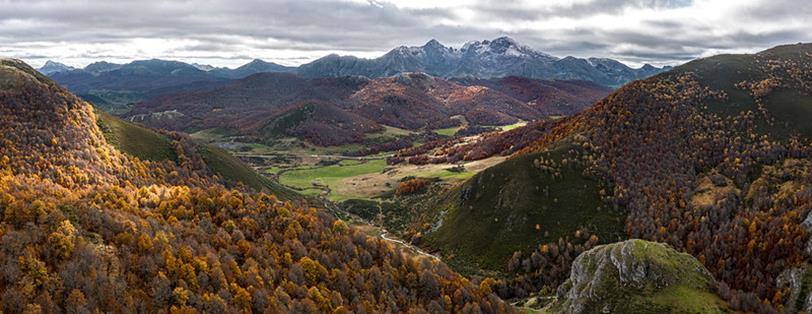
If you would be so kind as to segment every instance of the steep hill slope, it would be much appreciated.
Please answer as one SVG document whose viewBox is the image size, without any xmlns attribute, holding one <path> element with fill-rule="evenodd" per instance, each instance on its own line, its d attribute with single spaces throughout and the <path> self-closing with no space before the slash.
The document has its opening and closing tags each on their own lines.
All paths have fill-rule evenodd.
<svg viewBox="0 0 812 314">
<path fill-rule="evenodd" d="M 172 141 L 167 137 L 150 130 L 122 120 L 99 109 L 93 110 L 97 118 L 97 124 L 105 137 L 106 141 L 121 151 L 137 157 L 142 160 L 159 161 L 168 160 L 177 161 L 177 155 L 173 147 Z"/>
<path fill-rule="evenodd" d="M 374 80 L 352 96 L 351 110 L 381 123 L 407 129 L 439 128 L 457 125 L 459 122 L 451 118 L 455 116 L 463 116 L 471 125 L 502 125 L 514 123 L 520 119 L 534 119 L 543 116 L 538 110 L 490 88 L 479 86 L 464 86 L 445 80 L 420 73 L 405 73 L 393 77 Z"/>
<path fill-rule="evenodd" d="M 168 94 L 138 105 L 127 115 L 127 119 L 153 127 L 172 130 L 191 131 L 214 128 L 225 129 L 237 134 L 256 137 L 261 141 L 269 140 L 281 136 L 297 136 L 320 145 L 336 145 L 360 141 L 365 133 L 382 130 L 378 123 L 339 108 L 354 92 L 368 83 L 367 79 L 351 77 L 316 79 L 305 79 L 293 74 L 279 73 L 261 73 L 210 91 L 191 93 Z"/>
<path fill-rule="evenodd" d="M 560 146 L 548 151 L 523 155 L 499 164 L 480 173 L 461 186 L 454 189 L 438 207 L 445 212 L 442 217 L 442 223 L 424 239 L 429 246 L 436 246 L 446 256 L 455 255 L 453 261 L 459 260 L 461 264 L 471 263 L 474 268 L 497 270 L 503 269 L 514 252 L 531 250 L 541 243 L 555 242 L 560 238 L 572 237 L 579 229 L 584 242 L 593 234 L 606 243 L 623 239 L 624 213 L 607 208 L 598 191 L 602 189 L 599 181 L 581 175 L 584 169 L 573 160 L 566 167 L 560 164 L 574 146 L 572 143 L 562 143 Z"/>
<path fill-rule="evenodd" d="M 537 152 L 553 151 L 563 143 L 574 140 L 576 145 L 561 158 L 541 163 L 539 171 L 561 173 L 561 183 L 589 177 L 601 184 L 574 186 L 565 192 L 574 195 L 601 195 L 607 207 L 625 213 L 625 232 L 627 236 L 667 243 L 696 257 L 723 283 L 738 291 L 725 296 L 736 308 L 753 310 L 765 302 L 780 310 L 787 292 L 776 288 L 776 277 L 809 258 L 807 243 L 810 231 L 802 223 L 812 210 L 812 144 L 807 130 L 811 120 L 802 118 L 812 109 L 808 100 L 812 91 L 812 44 L 777 47 L 754 55 L 723 55 L 694 61 L 667 73 L 626 85 L 583 113 L 557 121 L 539 124 L 508 132 L 508 139 L 530 130 L 538 139 L 527 145 L 522 154 L 505 163 L 513 163 Z M 526 289 L 528 282 L 536 289 L 563 279 L 556 276 L 574 255 L 563 259 L 559 249 L 553 255 L 540 236 L 526 245 L 543 244 L 536 249 L 515 254 L 504 270 L 515 272 L 520 280 L 516 285 Z M 440 233 L 426 235 L 436 246 L 448 248 L 455 246 L 449 239 L 459 239 L 464 235 L 439 226 Z M 475 191 L 499 191 L 498 180 L 474 180 L 466 184 L 476 184 Z M 500 216 L 510 217 L 512 212 L 527 212 L 536 207 L 557 205 L 545 202 L 509 208 Z M 467 208 L 449 208 L 442 225 L 452 221 L 457 226 L 476 224 L 475 220 L 448 220 L 450 214 Z M 499 146 L 490 154 L 515 150 L 508 142 L 493 141 L 487 144 Z M 578 252 L 578 241 L 562 238 L 555 247 L 572 247 L 571 252 Z M 565 170 L 574 163 L 584 170 L 573 173 Z M 466 252 L 470 256 L 483 253 L 478 246 Z M 534 198 L 532 193 L 520 197 Z M 486 204 L 495 200 L 483 199 Z"/>
<path fill-rule="evenodd" d="M 3 312 L 293 312 L 300 313 L 333 312 L 468 311 L 494 313 L 512 310 L 488 289 L 480 288 L 436 262 L 408 257 L 382 240 L 367 237 L 323 211 L 280 202 L 275 196 L 239 188 L 225 188 L 226 181 L 207 173 L 192 154 L 178 153 L 178 163 L 145 161 L 123 153 L 107 143 L 90 106 L 18 60 L 0 59 L 0 164 L 0 269 L 0 307 Z"/>
</svg>

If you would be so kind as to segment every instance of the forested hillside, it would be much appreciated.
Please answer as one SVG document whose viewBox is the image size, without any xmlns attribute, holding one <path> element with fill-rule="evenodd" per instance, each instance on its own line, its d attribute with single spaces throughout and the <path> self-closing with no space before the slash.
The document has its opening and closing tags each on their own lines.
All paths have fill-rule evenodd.
<svg viewBox="0 0 812 314">
<path fill-rule="evenodd" d="M 526 189 L 543 200 L 549 190 L 583 180 L 589 181 L 569 187 L 566 193 L 584 196 L 597 195 L 599 201 L 586 207 L 595 209 L 595 215 L 606 215 L 606 211 L 625 216 L 625 236 L 667 243 L 694 256 L 720 281 L 719 293 L 735 310 L 766 311 L 802 306 L 807 292 L 799 280 L 797 285 L 778 279 L 807 271 L 806 261 L 810 258 L 808 215 L 812 209 L 812 145 L 809 128 L 812 111 L 812 44 L 780 46 L 754 55 L 724 55 L 696 60 L 665 74 L 628 84 L 579 115 L 552 122 L 546 122 L 504 133 L 502 141 L 488 140 L 460 149 L 459 158 L 476 158 L 518 149 L 509 145 L 511 139 L 534 131 L 535 141 L 528 141 L 519 155 L 505 162 L 513 167 L 534 166 L 540 174 L 508 186 L 527 184 Z M 601 235 L 586 216 L 577 218 L 584 223 L 568 228 L 565 219 L 541 215 L 551 208 L 567 208 L 567 196 L 522 206 L 521 197 L 511 194 L 520 188 L 504 188 L 497 174 L 485 171 L 451 193 L 449 204 L 439 219 L 441 226 L 426 230 L 428 244 L 458 256 L 480 256 L 506 256 L 495 247 L 486 246 L 491 234 L 466 239 L 465 226 L 477 225 L 483 215 L 520 233 L 538 232 L 537 236 L 496 269 L 512 274 L 516 294 L 560 285 L 574 256 L 597 243 L 615 240 Z M 523 212 L 539 213 L 539 219 L 523 219 Z M 469 155 L 484 145 L 490 145 L 481 155 Z M 560 239 L 548 242 L 547 235 L 559 235 Z"/>
<path fill-rule="evenodd" d="M 508 306 L 492 293 L 488 284 L 476 286 L 436 261 L 405 256 L 384 241 L 365 236 L 319 209 L 301 208 L 270 195 L 232 186 L 227 178 L 217 177 L 201 167 L 194 154 L 176 150 L 176 160 L 146 161 L 120 151 L 106 141 L 92 107 L 19 61 L 4 59 L 0 61 L 0 216 L 0 306 L 4 312 L 153 312 L 176 311 L 231 312 L 243 311 L 317 313 L 423 311 L 510 312 Z"/>
</svg>

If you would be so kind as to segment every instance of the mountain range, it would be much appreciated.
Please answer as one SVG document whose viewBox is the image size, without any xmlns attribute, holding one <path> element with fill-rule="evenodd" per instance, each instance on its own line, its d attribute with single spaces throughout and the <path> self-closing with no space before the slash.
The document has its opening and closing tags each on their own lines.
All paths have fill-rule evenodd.
<svg viewBox="0 0 812 314">
<path fill-rule="evenodd" d="M 329 55 L 298 67 L 289 67 L 256 59 L 236 69 L 216 68 L 212 66 L 154 59 L 136 61 L 126 64 L 116 64 L 102 61 L 91 64 L 82 69 L 77 69 L 52 61 L 48 62 L 39 70 L 79 95 L 104 91 L 126 91 L 141 95 L 141 99 L 159 92 L 196 82 L 216 83 L 228 79 L 239 79 L 261 72 L 292 72 L 310 78 L 350 76 L 364 76 L 370 78 L 386 77 L 408 72 L 422 72 L 442 78 L 471 78 L 486 79 L 515 76 L 547 80 L 584 80 L 611 87 L 616 87 L 632 80 L 641 79 L 668 69 L 646 65 L 636 70 L 612 59 L 594 58 L 584 59 L 572 57 L 559 58 L 535 50 L 508 37 L 501 37 L 493 40 L 475 41 L 467 43 L 459 49 L 445 46 L 434 39 L 419 47 L 397 47 L 379 58 L 365 59 L 349 56 Z"/>
<path fill-rule="evenodd" d="M 585 59 L 568 56 L 561 58 L 537 51 L 509 37 L 501 37 L 491 40 L 471 41 L 459 48 L 448 47 L 433 39 L 422 46 L 400 46 L 377 58 L 369 59 L 332 54 L 297 67 L 289 67 L 256 59 L 235 69 L 219 68 L 208 65 L 174 63 L 178 70 L 187 65 L 214 77 L 236 79 L 263 72 L 295 72 L 307 77 L 365 76 L 369 78 L 385 77 L 407 72 L 422 72 L 435 76 L 447 78 L 481 78 L 485 79 L 512 76 L 518 76 L 549 80 L 585 80 L 608 86 L 619 86 L 629 81 L 644 78 L 663 71 L 671 67 L 658 68 L 647 64 L 640 68 L 635 69 L 615 60 L 606 58 L 589 58 Z M 97 62 L 89 65 L 83 69 L 78 69 L 53 61 L 49 61 L 39 70 L 48 76 L 60 72 L 88 72 L 97 75 L 101 73 L 128 67 L 146 65 L 144 61 L 137 61 L 130 64 L 116 64 L 104 62 Z M 148 61 L 161 64 L 161 60 L 154 59 Z"/>
<path fill-rule="evenodd" d="M 296 197 L 282 203 L 277 184 L 250 183 L 257 174 L 230 158 L 177 134 L 150 131 L 93 109 L 91 105 L 18 60 L 0 59 L 0 167 L 0 204 L 3 208 L 0 262 L 8 272 L 0 278 L 3 311 L 84 312 L 90 311 L 157 312 L 168 308 L 220 312 L 256 311 L 303 313 L 328 312 L 453 312 L 510 313 L 517 311 L 498 296 L 514 292 L 503 279 L 466 279 L 439 261 L 403 253 L 383 239 L 374 238 Z M 613 292 L 627 277 L 647 289 L 626 286 L 621 295 L 643 303 L 648 295 L 663 296 L 653 305 L 669 307 L 686 295 L 712 295 L 714 282 L 697 261 L 665 246 L 638 241 L 593 248 L 578 261 L 571 277 L 556 307 L 594 309 L 625 305 Z M 418 73 L 377 80 L 387 88 L 445 86 L 440 91 L 471 87 Z M 610 255 L 621 263 L 609 263 L 601 256 Z M 636 311 L 651 304 L 635 304 L 629 311 Z M 594 277 L 601 285 L 583 285 Z M 592 267 L 577 265 L 596 265 L 604 271 L 594 272 Z M 638 266 L 652 271 L 640 276 Z M 571 253 L 565 245 L 560 251 L 568 257 Z M 251 175 L 238 177 L 235 172 L 245 171 Z M 696 302 L 685 308 L 696 311 Z M 588 248 L 597 242 L 590 238 Z"/>
<path fill-rule="evenodd" d="M 608 86 L 616 87 L 633 80 L 644 78 L 668 70 L 647 65 L 635 70 L 615 60 L 594 58 L 584 59 L 572 57 L 559 58 L 535 50 L 508 37 L 501 37 L 493 40 L 475 41 L 469 42 L 458 49 L 445 46 L 436 40 L 432 40 L 419 47 L 402 46 L 394 49 L 379 58 L 365 59 L 349 56 L 330 55 L 299 67 L 298 72 L 304 76 L 311 77 L 359 75 L 370 77 L 384 77 L 406 72 L 422 72 L 435 76 L 450 78 L 497 78 L 511 76 L 517 76 L 548 80 L 585 80 Z"/>
</svg>

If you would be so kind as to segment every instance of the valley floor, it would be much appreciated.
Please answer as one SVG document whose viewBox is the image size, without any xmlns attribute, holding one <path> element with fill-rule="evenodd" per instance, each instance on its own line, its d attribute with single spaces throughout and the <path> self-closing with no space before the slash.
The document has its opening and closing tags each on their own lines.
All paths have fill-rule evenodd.
<svg viewBox="0 0 812 314">
<path fill-rule="evenodd" d="M 320 197 L 333 202 L 338 202 L 350 199 L 374 199 L 382 197 L 392 192 L 400 181 L 407 177 L 433 178 L 443 183 L 456 184 L 491 166 L 503 161 L 506 157 L 493 157 L 481 160 L 455 164 L 448 163 L 420 165 L 403 164 L 387 165 L 386 158 L 391 156 L 391 152 L 387 152 L 363 156 L 350 156 L 346 153 L 363 148 L 360 144 L 325 147 L 316 146 L 291 138 L 280 139 L 272 145 L 252 142 L 244 138 L 224 136 L 215 130 L 206 130 L 192 134 L 193 138 L 217 145 L 246 162 L 264 175 L 307 196 Z M 379 136 L 404 135 L 407 131 L 389 127 Z M 510 130 L 526 123 L 520 122 L 516 124 L 499 127 L 503 131 Z M 433 131 L 439 134 L 450 133 L 448 129 Z M 477 140 L 475 135 L 467 141 Z"/>
</svg>

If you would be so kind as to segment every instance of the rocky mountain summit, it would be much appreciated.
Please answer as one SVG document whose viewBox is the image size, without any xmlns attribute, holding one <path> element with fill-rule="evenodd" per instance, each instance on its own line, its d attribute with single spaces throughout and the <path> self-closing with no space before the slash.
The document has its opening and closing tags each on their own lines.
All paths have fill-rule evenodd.
<svg viewBox="0 0 812 314">
<path fill-rule="evenodd" d="M 479 78 L 484 79 L 514 76 L 550 80 L 554 79 L 581 80 L 589 81 L 608 86 L 619 86 L 632 80 L 643 78 L 659 73 L 668 69 L 646 65 L 638 69 L 631 68 L 615 60 L 603 58 L 584 59 L 572 57 L 559 58 L 533 49 L 509 37 L 501 37 L 491 40 L 471 41 L 458 48 L 448 47 L 433 39 L 422 46 L 414 47 L 401 46 L 376 59 L 365 59 L 349 56 L 330 55 L 299 67 L 298 72 L 306 77 L 321 77 L 355 75 L 367 76 L 371 78 L 390 76 L 405 72 L 422 72 L 435 76 L 450 78 Z"/>
</svg>

